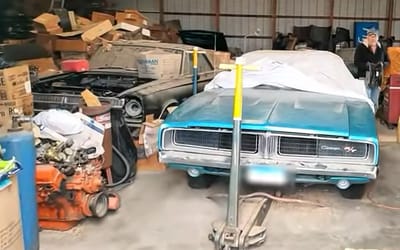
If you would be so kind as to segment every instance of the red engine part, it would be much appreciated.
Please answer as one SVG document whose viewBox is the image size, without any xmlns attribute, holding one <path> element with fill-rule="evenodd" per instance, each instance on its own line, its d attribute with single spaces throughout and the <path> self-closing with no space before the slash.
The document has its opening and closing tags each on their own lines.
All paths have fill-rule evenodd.
<svg viewBox="0 0 400 250">
<path fill-rule="evenodd" d="M 104 180 L 101 174 L 101 167 L 96 167 L 90 164 L 75 168 L 75 173 L 71 176 L 66 176 L 52 164 L 38 164 L 36 167 L 36 176 L 37 194 L 39 226 L 44 229 L 59 230 L 63 231 L 72 228 L 80 221 L 86 217 L 96 217 L 100 218 L 106 215 L 109 210 L 115 210 L 116 196 L 118 200 L 116 204 L 119 204 L 119 195 L 112 196 L 104 191 Z"/>
<path fill-rule="evenodd" d="M 89 69 L 89 64 L 88 60 L 84 59 L 72 59 L 68 60 L 63 60 L 61 63 L 61 67 L 62 71 L 71 72 L 79 72 L 88 71 Z"/>
<path fill-rule="evenodd" d="M 400 114 L 400 104 L 399 106 L 400 100 L 400 75 L 391 75 L 388 87 L 387 88 L 384 93 L 383 109 L 383 113 L 384 119 L 388 124 L 397 124 Z"/>
</svg>

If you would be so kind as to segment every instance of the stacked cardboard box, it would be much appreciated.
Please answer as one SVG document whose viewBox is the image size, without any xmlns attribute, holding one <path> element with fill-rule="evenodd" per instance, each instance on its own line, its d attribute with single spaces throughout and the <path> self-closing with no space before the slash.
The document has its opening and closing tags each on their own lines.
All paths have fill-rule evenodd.
<svg viewBox="0 0 400 250">
<path fill-rule="evenodd" d="M 56 15 L 45 13 L 35 19 L 35 28 L 37 35 L 36 42 L 45 48 L 51 53 L 57 52 L 61 54 L 61 59 L 80 58 L 87 58 L 94 51 L 105 42 L 110 41 L 115 41 L 121 39 L 141 39 L 150 37 L 150 32 L 144 28 L 148 25 L 148 19 L 136 10 L 125 10 L 114 15 L 94 11 L 91 16 L 91 20 L 81 17 L 73 15 L 69 15 L 72 29 L 72 31 L 65 32 L 57 28 L 60 20 Z M 115 20 L 117 23 L 115 26 Z"/>
<path fill-rule="evenodd" d="M 21 65 L 23 66 L 18 66 L 4 69 L 0 71 L 0 124 L 4 125 L 8 123 L 13 115 L 32 115 L 33 111 L 33 99 L 31 91 L 31 84 L 29 76 L 29 69 L 27 65 Z"/>
<path fill-rule="evenodd" d="M 34 19 L 33 18 L 33 23 L 34 29 L 38 32 L 42 33 L 55 34 L 60 33 L 64 30 L 59 26 L 60 18 L 56 15 L 55 15 L 48 13 L 44 13 Z"/>
<path fill-rule="evenodd" d="M 141 27 L 145 27 L 148 26 L 149 22 L 149 20 L 143 15 L 140 12 L 136 10 L 131 9 L 131 10 L 128 9 L 121 12 L 116 12 L 115 19 L 117 22 L 118 23 L 126 23 Z"/>
<path fill-rule="evenodd" d="M 174 77 L 179 74 L 180 68 L 180 62 L 182 58 L 181 54 L 177 54 L 165 52 L 166 51 L 155 49 L 157 50 L 153 50 L 140 53 L 137 56 L 137 65 L 139 77 L 140 78 L 159 79 L 164 78 Z"/>
<path fill-rule="evenodd" d="M 115 17 L 112 15 L 105 13 L 94 11 L 93 10 L 91 17 L 91 21 L 94 22 L 99 22 L 103 21 L 108 20 L 113 24 L 115 24 Z"/>
</svg>

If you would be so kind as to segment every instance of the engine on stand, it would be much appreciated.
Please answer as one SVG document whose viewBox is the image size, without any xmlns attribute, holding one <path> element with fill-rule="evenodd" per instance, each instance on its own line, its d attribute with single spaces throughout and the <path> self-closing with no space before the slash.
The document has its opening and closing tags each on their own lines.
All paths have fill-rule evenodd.
<svg viewBox="0 0 400 250">
<path fill-rule="evenodd" d="M 67 230 L 73 227 L 86 217 L 95 217 L 99 218 L 103 217 L 111 210 L 117 210 L 120 204 L 120 200 L 118 194 L 106 190 L 106 180 L 102 177 L 103 159 L 103 155 L 93 159 L 89 156 L 96 152 L 96 148 L 80 149 L 73 149 L 73 140 L 68 140 L 64 142 L 59 142 L 46 139 L 37 144 L 37 158 L 36 175 L 37 195 L 39 224 L 42 229 L 61 230 Z"/>
</svg>

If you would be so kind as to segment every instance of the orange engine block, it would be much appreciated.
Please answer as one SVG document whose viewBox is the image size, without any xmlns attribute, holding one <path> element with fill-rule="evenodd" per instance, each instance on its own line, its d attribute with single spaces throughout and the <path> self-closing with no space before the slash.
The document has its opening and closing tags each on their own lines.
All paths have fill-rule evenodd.
<svg viewBox="0 0 400 250">
<path fill-rule="evenodd" d="M 95 217 L 100 218 L 106 215 L 109 210 L 115 210 L 119 208 L 119 197 L 117 194 L 104 191 L 104 180 L 101 174 L 101 167 L 97 167 L 90 162 L 82 166 L 74 167 L 73 172 L 69 171 L 68 176 L 61 171 L 54 164 L 37 164 L 36 169 L 36 178 L 39 226 L 44 229 L 59 230 L 67 230 L 73 227 L 80 221 L 86 217 Z"/>
</svg>

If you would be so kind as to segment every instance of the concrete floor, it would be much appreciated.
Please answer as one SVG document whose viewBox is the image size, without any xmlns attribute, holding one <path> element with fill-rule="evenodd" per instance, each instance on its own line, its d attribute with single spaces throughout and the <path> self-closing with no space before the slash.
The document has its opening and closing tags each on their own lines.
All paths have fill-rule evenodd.
<svg viewBox="0 0 400 250">
<path fill-rule="evenodd" d="M 213 201 L 206 198 L 210 194 L 226 192 L 227 184 L 223 179 L 207 190 L 191 190 L 186 184 L 184 173 L 170 170 L 164 173 L 140 173 L 134 184 L 121 191 L 123 205 L 119 211 L 101 220 L 88 219 L 71 231 L 65 232 L 42 231 L 40 235 L 41 250 L 87 249 L 106 250 L 166 250 L 213 249 L 207 238 L 212 220 L 224 219 L 225 209 L 224 201 Z M 273 202 L 267 218 L 268 238 L 265 244 L 258 249 L 280 250 L 287 249 L 301 249 L 336 250 L 348 248 L 387 249 L 400 250 L 400 211 L 393 211 L 375 207 L 366 198 L 360 201 L 346 200 L 331 186 L 313 186 L 311 187 L 302 187 L 294 194 L 289 196 L 320 202 L 329 205 L 325 208 L 320 208 L 302 205 Z M 381 174 L 372 192 L 377 201 L 400 206 L 400 146 L 396 144 L 384 144 L 381 149 Z"/>
</svg>

